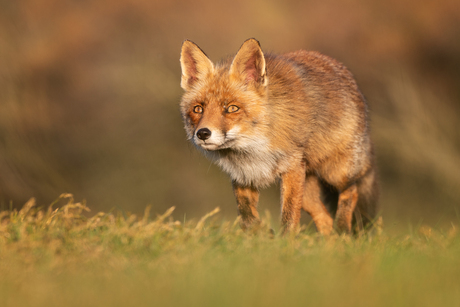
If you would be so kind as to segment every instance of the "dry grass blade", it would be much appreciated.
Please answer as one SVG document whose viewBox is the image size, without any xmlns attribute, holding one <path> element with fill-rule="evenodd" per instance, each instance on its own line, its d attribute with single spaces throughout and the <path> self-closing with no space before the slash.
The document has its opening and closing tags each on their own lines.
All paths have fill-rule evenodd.
<svg viewBox="0 0 460 307">
<path fill-rule="evenodd" d="M 203 229 L 203 227 L 207 219 L 213 216 L 219 212 L 220 212 L 220 208 L 218 207 L 217 206 L 214 210 L 208 213 L 200 219 L 196 226 L 195 230 L 199 230 Z"/>
<path fill-rule="evenodd" d="M 26 202 L 26 203 L 23 207 L 19 212 L 19 216 L 22 222 L 24 219 L 32 208 L 35 206 L 36 206 L 36 202 L 35 198 L 31 198 L 30 200 Z"/>
<path fill-rule="evenodd" d="M 163 215 L 159 215 L 155 221 L 156 224 L 160 224 L 163 223 L 164 220 L 170 216 L 171 216 L 171 215 L 175 209 L 174 205 L 173 207 L 169 208 Z"/>
</svg>

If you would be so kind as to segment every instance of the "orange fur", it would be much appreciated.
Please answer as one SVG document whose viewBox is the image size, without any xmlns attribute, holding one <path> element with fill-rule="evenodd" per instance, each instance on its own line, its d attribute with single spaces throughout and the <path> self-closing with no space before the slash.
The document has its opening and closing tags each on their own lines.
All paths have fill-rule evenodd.
<svg viewBox="0 0 460 307">
<path fill-rule="evenodd" d="M 258 222 L 257 206 L 259 190 L 281 178 L 282 204 L 282 221 L 285 231 L 295 230 L 298 225 L 302 208 L 311 215 L 319 231 L 324 234 L 332 233 L 334 214 L 337 231 L 351 232 L 353 215 L 359 226 L 364 227 L 375 218 L 376 210 L 377 189 L 372 145 L 369 133 L 367 105 L 352 75 L 342 64 L 331 58 L 316 52 L 299 51 L 280 55 L 264 54 L 255 39 L 248 39 L 233 58 L 214 65 L 199 47 L 190 41 L 185 41 L 182 47 L 181 58 L 182 77 L 181 85 L 185 91 L 181 103 L 181 110 L 188 138 L 208 157 L 217 163 L 231 176 L 243 227 L 247 229 Z M 339 194 L 335 202 L 329 200 L 334 193 Z"/>
</svg>

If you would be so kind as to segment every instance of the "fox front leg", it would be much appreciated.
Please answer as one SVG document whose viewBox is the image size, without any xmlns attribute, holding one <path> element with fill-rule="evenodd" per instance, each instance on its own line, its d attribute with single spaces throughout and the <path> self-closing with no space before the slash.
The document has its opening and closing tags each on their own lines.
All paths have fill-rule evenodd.
<svg viewBox="0 0 460 307">
<path fill-rule="evenodd" d="M 260 223 L 259 215 L 257 210 L 257 206 L 259 199 L 259 191 L 253 187 L 249 186 L 243 186 L 233 182 L 232 184 L 237 203 L 239 215 L 241 216 L 241 226 L 243 230 L 251 229 L 258 226 Z"/>
<path fill-rule="evenodd" d="M 288 171 L 281 176 L 281 189 L 282 211 L 282 219 L 283 233 L 285 234 L 289 232 L 298 230 L 302 207 L 304 198 L 305 186 L 305 166 L 303 165 Z"/>
</svg>

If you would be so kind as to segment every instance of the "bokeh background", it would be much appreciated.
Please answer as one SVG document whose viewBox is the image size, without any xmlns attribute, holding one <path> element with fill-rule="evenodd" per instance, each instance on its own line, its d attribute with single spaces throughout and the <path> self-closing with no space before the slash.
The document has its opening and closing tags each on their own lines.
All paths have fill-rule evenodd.
<svg viewBox="0 0 460 307">
<path fill-rule="evenodd" d="M 193 1 L 159 0 L 76 1 L 72 0 L 0 0 L 0 208 L 19 207 L 31 197 L 36 197 L 39 205 L 46 206 L 64 192 L 73 193 L 77 200 L 85 199 L 93 211 L 119 209 L 126 212 L 141 213 L 147 205 L 152 205 L 152 212 L 160 213 L 176 205 L 174 217 L 179 220 L 195 218 L 219 206 L 225 218 L 236 218 L 236 207 L 228 177 L 198 153 L 186 140 L 178 107 L 181 94 L 179 56 L 183 39 L 192 39 L 215 61 L 236 52 L 244 40 L 255 36 L 266 51 L 285 52 L 300 49 L 316 50 L 337 58 L 353 72 L 371 107 L 372 129 L 380 172 L 382 196 L 380 202 L 386 225 L 448 224 L 460 222 L 460 131 L 458 118 L 460 109 L 460 6 L 456 0 L 374 0 L 370 1 L 348 0 L 303 1 L 293 0 L 197 0 Z M 260 211 L 269 210 L 275 219 L 279 213 L 279 193 L 276 186 L 262 192 Z"/>
</svg>

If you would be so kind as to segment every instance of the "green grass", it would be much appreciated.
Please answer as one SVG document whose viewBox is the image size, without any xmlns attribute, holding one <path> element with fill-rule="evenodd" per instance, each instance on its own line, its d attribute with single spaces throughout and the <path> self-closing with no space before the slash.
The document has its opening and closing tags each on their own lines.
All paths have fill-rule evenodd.
<svg viewBox="0 0 460 307">
<path fill-rule="evenodd" d="M 366 235 L 356 238 L 341 236 L 321 237 L 309 230 L 303 230 L 295 237 L 270 236 L 266 220 L 259 234 L 246 234 L 241 231 L 237 222 L 222 222 L 214 211 L 198 221 L 182 223 L 171 218 L 172 209 L 163 215 L 152 219 L 147 209 L 144 217 L 111 213 L 99 213 L 89 218 L 83 213 L 89 209 L 84 204 L 74 203 L 71 195 L 62 195 L 69 203 L 59 209 L 39 210 L 31 199 L 20 211 L 5 211 L 0 213 L 0 307 L 19 306 L 460 306 L 460 238 L 455 227 L 444 231 L 424 227 L 411 234 L 388 235 L 380 229 L 371 236 Z"/>
</svg>

